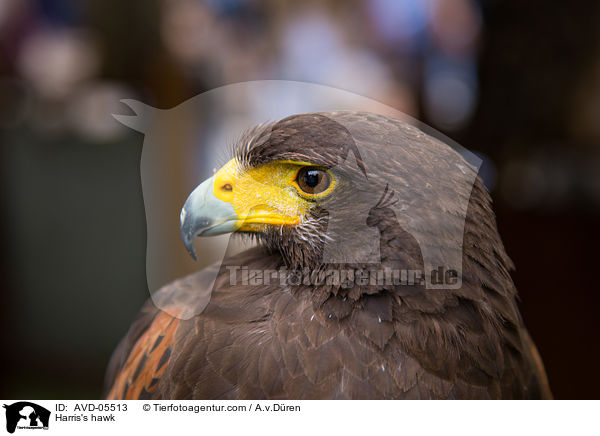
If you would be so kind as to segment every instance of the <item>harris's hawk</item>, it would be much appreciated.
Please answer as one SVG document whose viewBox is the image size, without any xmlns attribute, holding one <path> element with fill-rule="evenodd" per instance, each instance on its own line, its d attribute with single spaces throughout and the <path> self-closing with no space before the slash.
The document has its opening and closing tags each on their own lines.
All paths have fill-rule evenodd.
<svg viewBox="0 0 600 436">
<path fill-rule="evenodd" d="M 210 290 L 198 272 L 164 287 L 160 292 L 173 295 L 182 292 L 210 302 L 192 317 L 177 316 L 187 308 L 176 306 L 162 312 L 149 300 L 114 354 L 107 373 L 106 398 L 113 399 L 454 399 L 551 398 L 543 364 L 518 312 L 516 290 L 509 273 L 512 266 L 499 237 L 489 195 L 472 168 L 455 150 L 402 121 L 376 114 L 342 111 L 296 115 L 251 129 L 237 142 L 232 159 L 190 195 L 181 213 L 181 233 L 188 251 L 194 256 L 193 238 L 233 232 L 256 239 L 256 247 L 223 260 Z M 424 278 L 430 271 L 427 267 L 438 253 L 458 253 L 460 270 L 459 285 L 434 290 Z M 422 273 L 412 280 L 357 280 L 366 269 Z M 265 280 L 268 274 L 280 271 L 287 273 L 286 279 Z M 264 272 L 259 281 L 243 275 L 247 272 Z M 318 280 L 322 272 L 340 280 Z M 344 281 L 330 271 L 349 273 Z M 376 260 L 366 263 L 374 251 Z"/>
</svg>

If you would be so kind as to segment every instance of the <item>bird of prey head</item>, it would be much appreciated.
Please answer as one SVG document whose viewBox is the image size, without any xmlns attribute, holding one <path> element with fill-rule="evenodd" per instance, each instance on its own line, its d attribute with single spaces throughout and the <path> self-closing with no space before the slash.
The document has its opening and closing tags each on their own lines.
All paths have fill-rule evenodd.
<svg viewBox="0 0 600 436">
<path fill-rule="evenodd" d="M 261 244 L 281 253 L 288 266 L 314 268 L 326 263 L 350 264 L 379 263 L 386 254 L 380 252 L 381 238 L 395 236 L 393 226 L 402 230 L 404 267 L 435 269 L 439 265 L 461 267 L 463 226 L 475 173 L 458 153 L 406 123 L 373 114 L 349 112 L 334 112 L 295 115 L 275 123 L 258 126 L 246 133 L 235 147 L 233 158 L 210 178 L 196 188 L 185 203 L 181 213 L 181 232 L 186 248 L 195 257 L 194 242 L 195 236 L 209 236 L 232 232 L 245 233 L 255 237 Z"/>
<path fill-rule="evenodd" d="M 367 178 L 360 152 L 347 129 L 325 115 L 313 114 L 287 118 L 277 123 L 259 126 L 246 133 L 239 142 L 234 151 L 235 156 L 211 178 L 202 183 L 190 196 L 182 210 L 181 229 L 183 240 L 190 254 L 195 257 L 193 242 L 195 235 L 207 236 L 231 232 L 249 233 L 265 244 L 279 249 L 294 266 L 314 264 L 326 238 L 329 210 L 348 211 L 357 206 L 359 185 L 355 181 Z M 354 167 L 343 164 L 352 153 L 357 163 Z"/>
</svg>

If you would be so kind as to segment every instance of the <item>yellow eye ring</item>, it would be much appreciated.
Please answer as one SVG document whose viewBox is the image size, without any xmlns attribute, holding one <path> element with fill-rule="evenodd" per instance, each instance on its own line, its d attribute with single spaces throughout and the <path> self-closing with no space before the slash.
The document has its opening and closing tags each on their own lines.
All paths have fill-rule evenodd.
<svg viewBox="0 0 600 436">
<path fill-rule="evenodd" d="M 303 197 L 310 199 L 316 199 L 325 197 L 334 189 L 335 179 L 330 171 L 321 167 L 307 165 L 299 168 L 292 182 L 293 185 Z"/>
</svg>

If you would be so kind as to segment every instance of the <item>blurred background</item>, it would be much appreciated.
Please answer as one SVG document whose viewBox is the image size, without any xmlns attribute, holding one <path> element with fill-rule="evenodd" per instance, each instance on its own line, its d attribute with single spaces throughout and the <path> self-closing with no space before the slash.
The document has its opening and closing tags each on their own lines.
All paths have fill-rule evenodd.
<svg viewBox="0 0 600 436">
<path fill-rule="evenodd" d="M 593 374 L 600 363 L 598 311 L 600 307 L 598 268 L 600 229 L 600 3 L 594 0 L 573 2 L 474 0 L 353 0 L 347 1 L 165 0 L 0 0 L 0 332 L 0 398 L 99 398 L 107 360 L 148 294 L 145 270 L 146 228 L 139 170 L 143 136 L 116 123 L 110 113 L 128 113 L 118 99 L 134 97 L 158 108 L 170 108 L 206 90 L 240 81 L 274 79 L 298 80 L 333 86 L 378 100 L 433 126 L 483 159 L 481 173 L 494 199 L 500 232 L 517 269 L 512 275 L 520 292 L 522 314 L 543 358 L 556 398 L 597 398 L 600 382 Z"/>
</svg>

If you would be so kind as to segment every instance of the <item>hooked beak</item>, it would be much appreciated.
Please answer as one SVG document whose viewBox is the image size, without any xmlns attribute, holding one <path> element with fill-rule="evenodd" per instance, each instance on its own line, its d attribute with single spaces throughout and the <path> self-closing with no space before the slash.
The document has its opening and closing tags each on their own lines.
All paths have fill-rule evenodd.
<svg viewBox="0 0 600 436">
<path fill-rule="evenodd" d="M 190 195 L 183 206 L 180 217 L 180 231 L 185 246 L 189 254 L 197 260 L 194 245 L 195 236 L 212 236 L 239 231 L 244 232 L 259 232 L 267 226 L 276 226 L 295 225 L 302 221 L 302 213 L 309 207 L 300 198 L 290 184 L 298 170 L 298 164 L 280 163 L 276 162 L 247 170 L 241 170 L 235 158 L 229 162 L 211 177 L 198 186 Z"/>
<path fill-rule="evenodd" d="M 232 204 L 221 200 L 215 196 L 213 191 L 214 181 L 214 176 L 202 183 L 192 192 L 186 201 L 181 211 L 180 218 L 180 231 L 185 246 L 189 254 L 197 261 L 197 257 L 194 246 L 194 240 L 196 236 L 211 236 L 234 232 L 240 227 L 239 221 Z"/>
</svg>

